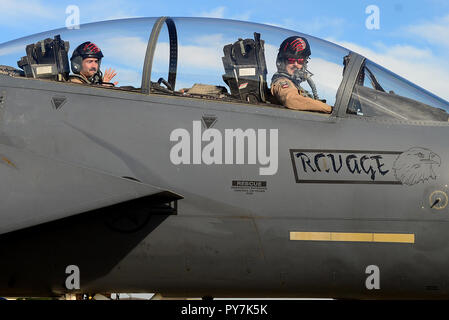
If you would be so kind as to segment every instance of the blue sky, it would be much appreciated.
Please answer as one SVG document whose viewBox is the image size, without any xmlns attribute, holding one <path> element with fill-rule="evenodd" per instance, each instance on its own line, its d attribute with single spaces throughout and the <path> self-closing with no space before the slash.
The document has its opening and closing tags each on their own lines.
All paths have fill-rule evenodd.
<svg viewBox="0 0 449 320">
<path fill-rule="evenodd" d="M 449 2 L 444 0 L 382 1 L 375 0 L 367 1 L 292 1 L 288 0 L 278 1 L 269 0 L 245 1 L 228 0 L 224 1 L 148 1 L 102 0 L 80 1 L 56 1 L 24 0 L 19 3 L 14 0 L 0 0 L 0 10 L 4 13 L 0 22 L 0 43 L 47 30 L 63 27 L 68 16 L 66 9 L 70 4 L 80 7 L 80 24 L 97 21 L 133 17 L 172 16 L 201 16 L 234 19 L 271 24 L 306 33 L 332 41 L 360 53 L 391 70 L 446 99 L 449 99 L 449 91 L 446 86 L 449 81 Z M 379 30 L 368 30 L 364 23 L 370 15 L 364 12 L 370 4 L 379 7 Z"/>
</svg>

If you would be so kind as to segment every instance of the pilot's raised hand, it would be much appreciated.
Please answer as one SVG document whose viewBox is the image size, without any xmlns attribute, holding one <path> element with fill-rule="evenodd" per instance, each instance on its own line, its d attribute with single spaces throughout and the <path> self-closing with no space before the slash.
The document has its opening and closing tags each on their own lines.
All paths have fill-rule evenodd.
<svg viewBox="0 0 449 320">
<path fill-rule="evenodd" d="M 108 82 L 110 83 L 111 81 L 115 76 L 117 74 L 114 69 L 110 68 L 106 70 L 105 70 L 103 78 L 103 82 Z M 118 83 L 117 81 L 112 84 L 117 85 Z"/>
</svg>

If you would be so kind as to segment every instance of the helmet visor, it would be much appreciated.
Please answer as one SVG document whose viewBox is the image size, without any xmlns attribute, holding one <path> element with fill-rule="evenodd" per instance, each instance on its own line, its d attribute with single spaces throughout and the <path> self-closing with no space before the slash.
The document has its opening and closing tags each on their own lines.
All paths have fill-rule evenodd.
<svg viewBox="0 0 449 320">
<path fill-rule="evenodd" d="M 287 60 L 289 65 L 290 64 L 294 64 L 296 61 L 298 64 L 302 64 L 300 65 L 304 64 L 304 63 L 306 59 L 300 58 L 288 58 Z"/>
</svg>

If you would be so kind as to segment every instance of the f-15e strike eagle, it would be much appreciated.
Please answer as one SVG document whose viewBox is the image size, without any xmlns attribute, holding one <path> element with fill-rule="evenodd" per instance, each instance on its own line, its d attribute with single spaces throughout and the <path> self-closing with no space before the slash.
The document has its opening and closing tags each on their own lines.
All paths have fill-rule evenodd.
<svg viewBox="0 0 449 320">
<path fill-rule="evenodd" d="M 449 161 L 449 103 L 350 50 L 324 40 L 297 32 L 267 25 L 219 19 L 162 17 L 117 20 L 81 25 L 80 29 L 59 29 L 0 44 L 0 296 L 51 296 L 73 293 L 158 292 L 164 296 L 259 297 L 325 297 L 365 299 L 400 298 L 449 298 L 449 209 L 448 205 Z M 289 110 L 273 100 L 269 90 L 271 76 L 276 72 L 276 55 L 283 40 L 294 35 L 307 38 L 312 52 L 308 66 L 317 95 L 334 109 L 331 114 Z M 85 41 L 93 41 L 103 52 L 102 66 L 116 69 L 118 85 L 96 85 L 70 82 L 69 58 L 73 49 Z M 70 286 L 68 265 L 79 271 L 79 286 Z"/>
</svg>

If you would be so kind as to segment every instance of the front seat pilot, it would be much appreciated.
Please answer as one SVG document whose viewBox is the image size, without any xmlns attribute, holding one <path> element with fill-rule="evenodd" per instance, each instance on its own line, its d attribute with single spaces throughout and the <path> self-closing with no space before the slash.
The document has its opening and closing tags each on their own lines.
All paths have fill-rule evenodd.
<svg viewBox="0 0 449 320">
<path fill-rule="evenodd" d="M 74 51 L 71 58 L 71 64 L 72 72 L 76 75 L 70 77 L 70 82 L 81 83 L 106 85 L 116 76 L 116 71 L 110 68 L 106 70 L 104 76 L 100 70 L 100 66 L 103 55 L 98 46 L 91 42 L 87 41 L 78 46 Z M 119 82 L 115 82 L 113 84 L 115 85 Z"/>
<path fill-rule="evenodd" d="M 332 113 L 332 107 L 321 101 L 310 98 L 306 93 L 304 89 L 300 87 L 300 81 L 295 76 L 295 72 L 301 71 L 306 63 L 311 54 L 311 50 L 307 39 L 297 36 L 293 36 L 284 40 L 280 46 L 276 62 L 278 70 L 272 77 L 271 92 L 282 105 L 290 109 L 306 111 L 315 111 L 327 113 Z"/>
</svg>

